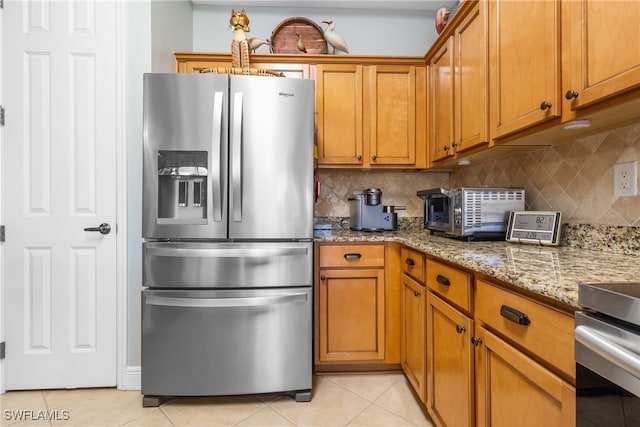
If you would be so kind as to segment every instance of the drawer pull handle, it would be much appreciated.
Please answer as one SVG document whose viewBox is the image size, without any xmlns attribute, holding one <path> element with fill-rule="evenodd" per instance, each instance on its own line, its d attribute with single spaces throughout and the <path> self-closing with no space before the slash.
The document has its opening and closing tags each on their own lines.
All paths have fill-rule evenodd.
<svg viewBox="0 0 640 427">
<path fill-rule="evenodd" d="M 445 286 L 450 286 L 451 284 L 449 279 L 445 276 L 438 274 L 436 278 L 437 282 Z"/>
<path fill-rule="evenodd" d="M 359 253 L 345 253 L 343 257 L 347 260 L 359 259 L 363 256 Z"/>
<path fill-rule="evenodd" d="M 413 266 L 415 265 L 415 261 L 413 259 L 409 258 L 408 257 L 405 261 L 405 263 L 409 266 Z"/>
<path fill-rule="evenodd" d="M 517 324 L 527 326 L 532 322 L 527 315 L 511 307 L 502 304 L 500 311 L 501 316 Z"/>
<path fill-rule="evenodd" d="M 462 333 L 466 331 L 466 328 L 464 326 L 460 325 L 456 325 L 456 331 L 461 334 Z"/>
</svg>

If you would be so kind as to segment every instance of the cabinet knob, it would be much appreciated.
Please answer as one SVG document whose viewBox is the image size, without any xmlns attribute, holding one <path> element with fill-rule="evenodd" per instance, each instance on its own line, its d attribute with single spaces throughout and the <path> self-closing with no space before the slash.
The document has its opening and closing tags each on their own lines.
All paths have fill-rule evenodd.
<svg viewBox="0 0 640 427">
<path fill-rule="evenodd" d="M 362 156 L 361 155 L 357 155 L 357 160 L 360 161 L 362 160 Z"/>
<path fill-rule="evenodd" d="M 415 265 L 415 261 L 411 258 L 407 258 L 405 261 L 405 263 L 409 266 L 413 266 Z"/>
<path fill-rule="evenodd" d="M 478 347 L 483 342 L 481 338 L 473 337 L 471 339 L 471 343 L 476 347 Z"/>
<path fill-rule="evenodd" d="M 321 281 L 325 281 L 326 277 L 323 275 L 321 276 L 320 277 Z"/>
<path fill-rule="evenodd" d="M 455 149 L 458 145 L 457 143 L 453 142 L 452 142 L 451 146 Z"/>
<path fill-rule="evenodd" d="M 466 331 L 466 328 L 464 326 L 460 325 L 456 325 L 456 331 L 461 334 L 462 333 Z"/>
<path fill-rule="evenodd" d="M 451 148 L 449 146 L 445 145 L 444 147 L 443 145 L 443 150 L 446 151 L 447 151 Z"/>
<path fill-rule="evenodd" d="M 371 159 L 374 161 L 376 161 L 377 157 L 376 155 L 372 155 Z"/>
<path fill-rule="evenodd" d="M 543 101 L 540 105 L 540 109 L 543 110 L 551 109 L 552 105 L 551 103 L 547 101 Z"/>
<path fill-rule="evenodd" d="M 420 292 L 416 291 L 414 291 L 414 295 L 415 297 L 419 297 L 420 296 Z"/>
<path fill-rule="evenodd" d="M 565 97 L 567 100 L 571 100 L 577 98 L 579 94 L 578 92 L 572 89 L 570 89 L 565 93 Z"/>
</svg>

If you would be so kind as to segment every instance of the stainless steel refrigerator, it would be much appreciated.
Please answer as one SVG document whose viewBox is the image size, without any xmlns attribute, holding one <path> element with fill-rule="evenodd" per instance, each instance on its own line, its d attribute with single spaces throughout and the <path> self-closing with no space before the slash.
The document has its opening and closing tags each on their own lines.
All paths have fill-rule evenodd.
<svg viewBox="0 0 640 427">
<path fill-rule="evenodd" d="M 310 401 L 312 374 L 312 282 L 314 90 L 314 81 L 288 78 L 206 74 L 144 74 L 143 237 L 142 348 L 142 389 L 145 407 L 157 405 L 167 396 L 227 395 L 281 392 L 291 392 L 298 401 Z"/>
</svg>

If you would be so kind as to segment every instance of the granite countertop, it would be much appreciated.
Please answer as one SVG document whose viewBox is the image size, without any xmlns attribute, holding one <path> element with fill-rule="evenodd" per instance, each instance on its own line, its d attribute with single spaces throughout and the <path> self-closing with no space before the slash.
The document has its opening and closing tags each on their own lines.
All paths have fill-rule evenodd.
<svg viewBox="0 0 640 427">
<path fill-rule="evenodd" d="M 470 242 L 433 235 L 425 229 L 415 229 L 381 232 L 361 232 L 344 229 L 317 229 L 315 233 L 315 240 L 321 242 L 398 242 L 469 269 L 508 283 L 567 305 L 571 308 L 578 308 L 578 283 L 583 282 L 621 282 L 640 281 L 640 258 L 635 254 L 616 253 L 570 246 L 548 247 L 511 243 L 504 241 L 494 241 L 490 242 L 474 241 Z"/>
</svg>

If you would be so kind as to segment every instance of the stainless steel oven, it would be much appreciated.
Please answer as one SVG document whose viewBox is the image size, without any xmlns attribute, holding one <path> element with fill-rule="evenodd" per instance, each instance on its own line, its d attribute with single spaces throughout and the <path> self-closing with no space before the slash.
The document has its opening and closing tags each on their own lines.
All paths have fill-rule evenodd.
<svg viewBox="0 0 640 427">
<path fill-rule="evenodd" d="M 620 426 L 640 426 L 640 283 L 592 283 L 579 285 L 579 303 L 584 310 L 576 313 L 575 341 L 576 373 L 576 423 L 578 427 L 597 426 L 615 427 Z"/>
</svg>

